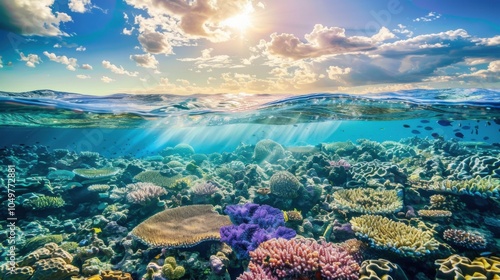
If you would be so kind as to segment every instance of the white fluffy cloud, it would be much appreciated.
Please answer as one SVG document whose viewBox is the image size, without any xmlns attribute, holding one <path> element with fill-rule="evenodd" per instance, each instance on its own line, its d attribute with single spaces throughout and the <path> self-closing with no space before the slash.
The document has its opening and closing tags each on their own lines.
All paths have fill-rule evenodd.
<svg viewBox="0 0 500 280">
<path fill-rule="evenodd" d="M 316 24 L 312 32 L 305 35 L 306 43 L 302 42 L 299 38 L 292 34 L 288 34 L 284 33 L 280 34 L 275 33 L 271 34 L 271 42 L 265 42 L 265 48 L 270 55 L 297 60 L 299 59 L 320 57 L 326 55 L 338 54 L 359 51 L 366 51 L 375 49 L 375 45 L 372 43 L 373 39 L 366 37 L 358 36 L 346 37 L 344 28 L 336 27 L 326 27 L 320 24 Z M 389 37 L 391 33 L 387 30 L 380 34 L 378 39 L 385 39 Z"/>
<path fill-rule="evenodd" d="M 88 64 L 85 64 L 81 65 L 80 69 L 88 70 L 92 70 L 94 68 L 90 65 Z"/>
<path fill-rule="evenodd" d="M 145 68 L 149 68 L 156 69 L 158 65 L 158 62 L 154 56 L 148 53 L 147 54 L 139 55 L 130 55 L 130 59 L 134 60 L 136 62 L 137 66 L 140 66 Z"/>
<path fill-rule="evenodd" d="M 205 49 L 201 51 L 201 56 L 194 58 L 186 58 L 178 59 L 179 61 L 188 62 L 194 62 L 198 69 L 208 68 L 228 68 L 232 66 L 232 62 L 229 56 L 225 55 L 220 55 L 212 56 L 211 54 L 214 48 L 208 48 L 210 49 Z"/>
<path fill-rule="evenodd" d="M 76 48 L 76 51 L 85 51 L 86 49 L 86 47 L 82 46 L 80 46 Z"/>
<path fill-rule="evenodd" d="M 0 1 L 0 13 L 3 15 L 0 18 L 0 27 L 6 30 L 25 35 L 56 36 L 68 36 L 68 34 L 60 29 L 60 24 L 66 22 L 73 20 L 68 14 L 55 11 L 54 13 L 51 6 L 54 4 L 54 0 L 39 0 L 35 1 L 25 0 L 17 0 L 15 1 Z"/>
<path fill-rule="evenodd" d="M 62 48 L 62 47 L 59 43 L 55 43 L 57 44 L 54 44 L 53 48 Z"/>
<path fill-rule="evenodd" d="M 54 53 L 50 53 L 46 51 L 44 51 L 43 54 L 49 58 L 52 61 L 66 65 L 68 66 L 66 68 L 71 71 L 75 71 L 77 66 L 77 59 L 73 58 L 69 58 L 65 56 L 58 56 Z"/>
<path fill-rule="evenodd" d="M 75 76 L 78 78 L 81 79 L 88 79 L 92 78 L 88 75 L 84 75 L 80 74 Z"/>
<path fill-rule="evenodd" d="M 345 75 L 350 73 L 352 69 L 348 67 L 344 68 L 341 68 L 337 66 L 329 66 L 328 70 L 327 68 L 328 77 L 333 80 L 337 80 L 339 79 L 339 75 Z"/>
<path fill-rule="evenodd" d="M 133 77 L 135 77 L 140 73 L 136 72 L 130 72 L 126 70 L 121 66 L 119 67 L 109 62 L 110 61 L 103 60 L 102 62 L 102 66 L 107 69 L 108 69 L 114 73 L 123 75 L 127 75 Z"/>
<path fill-rule="evenodd" d="M 0 68 L 3 68 L 2 56 L 0 56 Z"/>
<path fill-rule="evenodd" d="M 38 55 L 34 54 L 28 54 L 28 56 L 25 56 L 21 51 L 20 55 L 21 61 L 25 61 L 26 62 L 26 66 L 34 68 L 34 66 L 35 68 L 37 63 L 38 65 L 41 61 L 41 60 Z"/>
<path fill-rule="evenodd" d="M 68 5 L 71 11 L 79 13 L 84 13 L 88 11 L 92 8 L 92 5 L 91 0 L 69 0 L 69 1 Z"/>
<path fill-rule="evenodd" d="M 140 34 L 138 38 L 139 41 L 144 50 L 144 51 L 155 54 L 172 54 L 173 52 L 172 46 L 169 41 L 166 35 L 162 33 L 158 32 L 149 32 L 149 31 Z"/>
<path fill-rule="evenodd" d="M 415 22 L 428 22 L 439 19 L 441 16 L 442 15 L 435 12 L 429 12 L 426 16 L 420 17 L 413 20 Z"/>
<path fill-rule="evenodd" d="M 109 83 L 115 81 L 115 80 L 106 76 L 102 76 L 101 79 L 101 81 L 105 83 Z"/>
</svg>

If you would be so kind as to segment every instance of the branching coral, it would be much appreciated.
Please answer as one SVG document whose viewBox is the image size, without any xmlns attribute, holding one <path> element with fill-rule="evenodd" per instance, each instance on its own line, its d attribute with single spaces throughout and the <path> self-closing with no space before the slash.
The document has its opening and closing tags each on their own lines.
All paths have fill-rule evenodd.
<svg viewBox="0 0 500 280">
<path fill-rule="evenodd" d="M 128 191 L 127 198 L 128 202 L 135 204 L 147 205 L 158 201 L 159 197 L 167 193 L 165 189 L 159 186 L 155 185 L 151 183 L 146 183 L 141 182 L 133 184 L 128 184 L 127 187 Z"/>
<path fill-rule="evenodd" d="M 376 190 L 368 188 L 358 188 L 356 189 L 343 189 L 338 191 L 333 194 L 334 200 L 333 204 L 334 208 L 360 213 L 373 214 L 392 213 L 401 210 L 403 204 L 401 196 L 401 193 L 395 190 Z"/>
<path fill-rule="evenodd" d="M 447 241 L 457 246 L 472 249 L 484 249 L 487 243 L 485 238 L 480 234 L 457 229 L 448 229 L 443 232 L 443 238 Z"/>
<path fill-rule="evenodd" d="M 424 231 L 414 227 L 409 226 L 401 222 L 396 222 L 385 217 L 374 215 L 365 215 L 351 219 L 352 228 L 358 236 L 369 241 L 370 245 L 378 249 L 384 250 L 388 250 L 402 256 L 416 258 L 428 255 L 439 248 L 440 243 L 432 237 L 432 233 L 428 231 Z"/>
</svg>

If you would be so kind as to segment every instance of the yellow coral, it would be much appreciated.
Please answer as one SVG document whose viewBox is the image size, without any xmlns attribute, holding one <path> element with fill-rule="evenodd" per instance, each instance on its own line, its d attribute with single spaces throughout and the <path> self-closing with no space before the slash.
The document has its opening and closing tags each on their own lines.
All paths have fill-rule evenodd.
<svg viewBox="0 0 500 280">
<path fill-rule="evenodd" d="M 447 210 L 419 210 L 418 213 L 419 216 L 430 218 L 443 218 L 450 217 L 452 216 L 452 212 Z"/>
<path fill-rule="evenodd" d="M 373 214 L 390 213 L 398 211 L 402 208 L 403 204 L 400 196 L 396 190 L 376 190 L 369 188 L 358 188 L 356 189 L 343 189 L 338 191 L 333 194 L 334 200 L 333 207 L 338 209 L 362 213 Z"/>
<path fill-rule="evenodd" d="M 500 274 L 500 258 L 495 256 L 487 257 L 479 257 L 472 261 L 466 257 L 461 256 L 454 254 L 445 259 L 439 259 L 435 261 L 435 265 L 438 266 L 435 280 L 458 279 L 497 279 Z"/>
<path fill-rule="evenodd" d="M 432 237 L 432 233 L 428 231 L 424 231 L 414 227 L 409 226 L 401 222 L 396 222 L 385 217 L 376 215 L 365 215 L 351 219 L 352 227 L 356 234 L 362 238 L 370 240 L 370 244 L 378 249 L 389 250 L 399 255 L 410 257 L 421 257 L 431 253 L 439 248 L 440 243 Z"/>
<path fill-rule="evenodd" d="M 167 257 L 165 260 L 165 264 L 163 265 L 162 270 L 163 275 L 167 277 L 169 279 L 178 279 L 185 275 L 185 270 L 183 266 L 178 266 L 174 257 Z"/>
</svg>

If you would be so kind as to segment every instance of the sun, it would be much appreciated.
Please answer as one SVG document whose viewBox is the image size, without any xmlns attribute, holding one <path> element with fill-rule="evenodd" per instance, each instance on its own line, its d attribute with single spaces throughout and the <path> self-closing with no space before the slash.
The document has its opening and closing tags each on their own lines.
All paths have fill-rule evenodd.
<svg viewBox="0 0 500 280">
<path fill-rule="evenodd" d="M 232 29 L 239 30 L 240 33 L 244 33 L 246 30 L 252 26 L 252 17 L 251 15 L 254 11 L 254 7 L 250 4 L 245 7 L 242 12 L 225 20 L 221 23 L 224 26 L 226 26 Z"/>
</svg>

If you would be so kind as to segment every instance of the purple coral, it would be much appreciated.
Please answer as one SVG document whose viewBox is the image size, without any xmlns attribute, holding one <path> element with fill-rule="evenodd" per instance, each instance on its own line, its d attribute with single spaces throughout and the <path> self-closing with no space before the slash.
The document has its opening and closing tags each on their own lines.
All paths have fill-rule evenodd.
<svg viewBox="0 0 500 280">
<path fill-rule="evenodd" d="M 330 166 L 333 167 L 342 167 L 346 170 L 349 170 L 351 168 L 351 164 L 345 160 L 343 159 L 341 159 L 337 161 L 329 161 Z"/>
<path fill-rule="evenodd" d="M 213 194 L 218 191 L 218 188 L 216 184 L 212 182 L 208 181 L 206 182 L 200 183 L 194 186 L 191 190 L 193 194 L 200 196 L 208 196 Z"/>
<path fill-rule="evenodd" d="M 249 257 L 248 253 L 256 248 L 263 242 L 273 238 L 282 238 L 289 239 L 295 237 L 296 233 L 293 229 L 285 227 L 283 212 L 280 210 L 267 205 L 261 205 L 250 203 L 240 205 L 231 205 L 226 208 L 225 213 L 229 215 L 234 225 L 221 227 L 220 232 L 221 240 L 231 246 L 239 259 L 244 259 Z"/>
<path fill-rule="evenodd" d="M 127 196 L 128 202 L 135 204 L 147 205 L 153 202 L 158 201 L 158 198 L 167 193 L 165 189 L 159 186 L 155 185 L 151 183 L 139 182 L 140 183 L 131 184 L 127 185 L 127 190 L 131 191 Z"/>
</svg>

